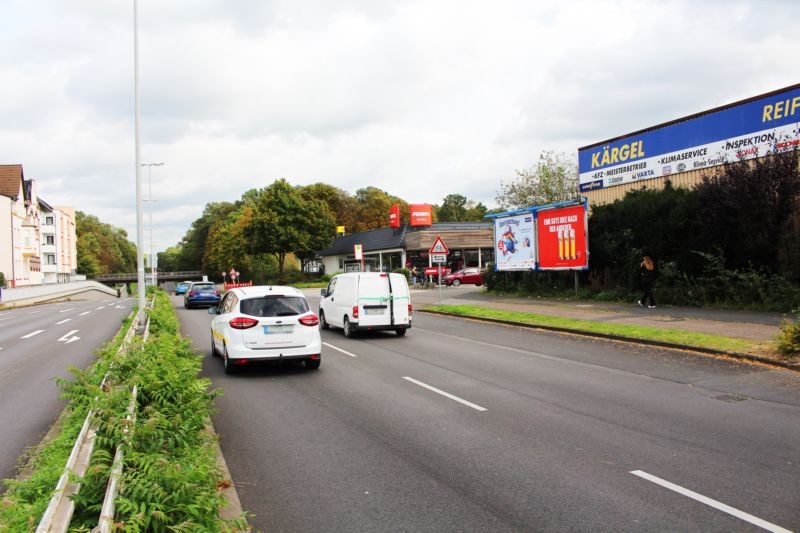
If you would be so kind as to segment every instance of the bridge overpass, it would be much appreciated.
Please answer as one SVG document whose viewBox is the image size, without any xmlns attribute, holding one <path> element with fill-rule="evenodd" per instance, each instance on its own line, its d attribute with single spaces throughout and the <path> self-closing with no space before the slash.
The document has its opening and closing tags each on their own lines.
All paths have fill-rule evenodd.
<svg viewBox="0 0 800 533">
<path fill-rule="evenodd" d="M 201 271 L 178 271 L 176 272 L 157 272 L 157 278 L 159 282 L 166 281 L 185 281 L 202 280 L 204 273 Z M 135 272 L 131 273 L 104 274 L 96 276 L 92 279 L 105 283 L 132 283 L 138 281 L 138 274 Z M 146 279 L 150 277 L 149 271 L 144 274 Z"/>
</svg>

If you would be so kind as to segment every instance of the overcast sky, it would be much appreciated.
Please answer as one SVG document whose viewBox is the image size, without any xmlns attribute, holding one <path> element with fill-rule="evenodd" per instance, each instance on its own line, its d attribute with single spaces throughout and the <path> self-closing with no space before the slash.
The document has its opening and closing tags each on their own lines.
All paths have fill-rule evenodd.
<svg viewBox="0 0 800 533">
<path fill-rule="evenodd" d="M 352 193 L 371 184 L 412 203 L 440 203 L 447 194 L 458 193 L 493 208 L 500 181 L 513 180 L 515 169 L 530 168 L 544 149 L 576 156 L 579 147 L 800 82 L 800 2 L 795 0 L 709 1 L 397 1 L 138 0 L 142 162 L 166 162 L 152 169 L 154 238 L 157 251 L 177 243 L 208 202 L 237 200 L 247 189 L 264 187 L 281 177 L 298 186 L 323 181 Z M 0 164 L 22 163 L 26 178 L 38 180 L 40 196 L 53 205 L 70 205 L 123 229 L 136 241 L 132 0 L 1 0 L 0 5 Z M 147 169 L 143 169 L 144 196 L 148 195 Z"/>
</svg>

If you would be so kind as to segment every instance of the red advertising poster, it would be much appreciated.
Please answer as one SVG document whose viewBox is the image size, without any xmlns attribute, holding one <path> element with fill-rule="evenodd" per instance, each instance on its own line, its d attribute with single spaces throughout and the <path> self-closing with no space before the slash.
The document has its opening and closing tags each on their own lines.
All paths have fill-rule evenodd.
<svg viewBox="0 0 800 533">
<path fill-rule="evenodd" d="M 410 222 L 411 226 L 430 226 L 432 223 L 432 213 L 430 204 L 410 204 Z"/>
<path fill-rule="evenodd" d="M 539 211 L 537 221 L 539 269 L 579 269 L 588 267 L 586 209 L 584 205 L 575 206 Z"/>
<path fill-rule="evenodd" d="M 390 223 L 390 227 L 394 228 L 398 228 L 400 225 L 400 210 L 399 205 L 396 204 L 391 206 L 390 211 L 389 217 Z"/>
</svg>

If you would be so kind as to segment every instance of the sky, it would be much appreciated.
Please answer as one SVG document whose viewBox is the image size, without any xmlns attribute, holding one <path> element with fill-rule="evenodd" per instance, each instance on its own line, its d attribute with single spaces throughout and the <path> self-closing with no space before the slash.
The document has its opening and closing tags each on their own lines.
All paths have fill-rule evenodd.
<svg viewBox="0 0 800 533">
<path fill-rule="evenodd" d="M 412 203 L 440 204 L 447 194 L 460 194 L 494 208 L 501 182 L 513 181 L 517 171 L 533 167 L 542 151 L 552 150 L 577 160 L 577 148 L 800 82 L 800 3 L 795 0 L 722 1 L 574 0 L 570 1 L 372 0 L 138 0 L 139 81 L 141 162 L 165 165 L 141 169 L 143 204 L 145 253 L 150 246 L 149 216 L 156 252 L 178 243 L 208 202 L 235 201 L 245 192 L 283 178 L 296 185 L 325 182 L 351 193 L 371 185 Z M 0 5 L 0 164 L 22 164 L 26 179 L 36 179 L 41 197 L 52 205 L 68 205 L 123 229 L 136 242 L 136 191 L 133 0 L 1 0 Z"/>
</svg>

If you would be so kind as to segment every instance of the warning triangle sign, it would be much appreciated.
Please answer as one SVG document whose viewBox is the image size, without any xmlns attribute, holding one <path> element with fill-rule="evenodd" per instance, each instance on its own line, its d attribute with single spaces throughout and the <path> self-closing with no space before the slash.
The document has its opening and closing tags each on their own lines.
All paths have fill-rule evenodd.
<svg viewBox="0 0 800 533">
<path fill-rule="evenodd" d="M 430 254 L 449 254 L 448 250 L 441 238 L 438 234 L 435 240 L 429 251 Z"/>
</svg>

